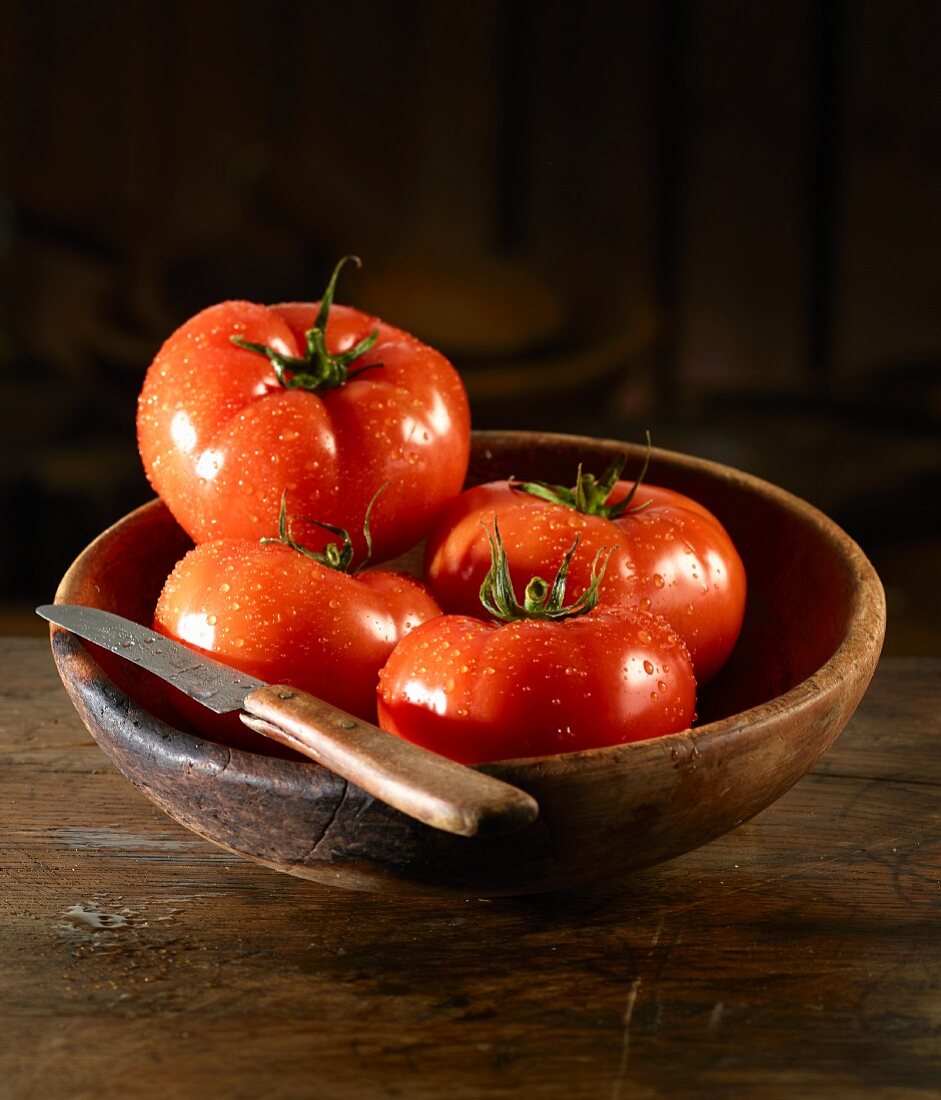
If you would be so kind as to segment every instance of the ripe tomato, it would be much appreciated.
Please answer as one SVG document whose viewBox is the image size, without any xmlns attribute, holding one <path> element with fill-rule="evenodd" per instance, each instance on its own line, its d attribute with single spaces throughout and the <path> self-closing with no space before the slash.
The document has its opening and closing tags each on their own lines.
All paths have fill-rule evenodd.
<svg viewBox="0 0 941 1100">
<path fill-rule="evenodd" d="M 502 480 L 470 489 L 447 505 L 429 536 L 425 559 L 425 580 L 445 612 L 478 614 L 478 592 L 490 565 L 490 551 L 481 524 L 498 517 L 514 583 L 520 584 L 560 556 L 577 532 L 581 537 L 581 546 L 573 559 L 570 574 L 575 587 L 587 585 L 592 557 L 601 546 L 614 547 L 600 591 L 601 607 L 629 605 L 663 616 L 686 643 L 700 684 L 712 678 L 728 657 L 741 631 L 747 586 L 743 564 L 730 538 L 716 517 L 698 503 L 671 489 L 619 480 L 623 463 L 612 466 L 600 479 L 579 471 L 576 489 L 532 483 L 522 486 Z"/>
<path fill-rule="evenodd" d="M 282 540 L 219 540 L 198 545 L 175 566 L 163 589 L 155 611 L 155 628 L 257 678 L 300 687 L 362 718 L 375 720 L 377 675 L 396 643 L 413 628 L 441 612 L 419 580 L 384 570 L 371 570 L 352 575 L 342 570 L 349 567 L 352 542 L 347 540 L 347 551 L 315 557 L 293 539 L 282 511 Z"/>
<path fill-rule="evenodd" d="M 544 613 L 566 580 L 567 558 L 560 569 L 562 584 L 536 586 L 536 600 L 529 598 L 536 582 L 529 582 L 525 605 L 496 601 L 492 608 L 508 610 L 509 621 L 494 623 L 464 615 L 446 615 L 420 626 L 399 643 L 380 674 L 379 720 L 384 729 L 460 762 L 469 763 L 560 753 L 650 738 L 687 728 L 694 718 L 695 684 L 691 663 L 683 643 L 663 619 L 635 609 L 594 607 L 600 576 L 594 567 L 588 595 L 556 616 Z M 513 590 L 507 573 L 503 581 L 504 594 Z M 494 570 L 507 568 L 495 555 Z"/>
<path fill-rule="evenodd" d="M 320 303 L 293 303 L 268 307 L 234 300 L 210 307 L 189 320 L 166 341 L 148 371 L 138 405 L 138 445 L 150 483 L 195 542 L 225 538 L 257 538 L 275 525 L 282 493 L 289 491 L 292 508 L 359 533 L 375 485 L 388 481 L 392 486 L 377 504 L 373 520 L 376 560 L 387 560 L 423 537 L 444 502 L 461 490 L 469 456 L 469 413 L 466 395 L 456 371 L 442 355 L 406 333 L 354 309 L 332 303 L 340 261 Z"/>
</svg>

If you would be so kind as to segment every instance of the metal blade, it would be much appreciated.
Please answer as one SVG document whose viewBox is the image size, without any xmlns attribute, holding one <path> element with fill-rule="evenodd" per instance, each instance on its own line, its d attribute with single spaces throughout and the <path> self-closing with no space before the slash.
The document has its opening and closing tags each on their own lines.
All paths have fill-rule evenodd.
<svg viewBox="0 0 941 1100">
<path fill-rule="evenodd" d="M 240 709 L 246 695 L 265 683 L 123 617 L 97 609 L 81 606 L 56 604 L 37 607 L 37 614 L 157 675 L 212 711 L 221 714 Z"/>
</svg>

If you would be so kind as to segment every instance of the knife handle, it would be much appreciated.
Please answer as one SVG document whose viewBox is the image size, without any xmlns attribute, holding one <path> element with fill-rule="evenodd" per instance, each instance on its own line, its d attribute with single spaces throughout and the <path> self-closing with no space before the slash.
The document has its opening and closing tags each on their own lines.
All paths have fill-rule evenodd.
<svg viewBox="0 0 941 1100">
<path fill-rule="evenodd" d="M 253 730 L 288 746 L 353 783 L 381 801 L 415 819 L 440 830 L 464 836 L 512 832 L 533 822 L 539 814 L 538 804 L 528 793 L 490 776 L 421 748 L 291 686 L 269 685 L 248 693 L 243 704 L 242 721 Z"/>
</svg>

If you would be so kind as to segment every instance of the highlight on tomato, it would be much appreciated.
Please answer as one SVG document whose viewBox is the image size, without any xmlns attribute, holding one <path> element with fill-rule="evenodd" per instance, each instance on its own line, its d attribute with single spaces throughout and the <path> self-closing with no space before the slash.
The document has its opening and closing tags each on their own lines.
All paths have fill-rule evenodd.
<svg viewBox="0 0 941 1100">
<path fill-rule="evenodd" d="M 656 737 L 687 728 L 694 719 L 696 684 L 689 656 L 681 639 L 665 620 L 638 609 L 598 605 L 602 579 L 614 549 L 601 547 L 593 552 L 588 583 L 575 601 L 565 604 L 566 589 L 581 537 L 577 533 L 550 584 L 536 575 L 526 583 L 522 604 L 518 601 L 501 533 L 502 518 L 485 535 L 492 561 L 479 589 L 478 614 L 482 604 L 493 620 L 461 614 L 440 616 L 415 629 L 396 646 L 380 675 L 378 714 L 382 728 L 443 755 L 467 764 L 568 752 Z"/>
<path fill-rule="evenodd" d="M 727 531 L 711 512 L 684 494 L 643 482 L 648 462 L 633 483 L 620 479 L 626 460 L 620 458 L 598 478 L 578 467 L 574 488 L 540 482 L 497 481 L 471 488 L 450 502 L 429 535 L 425 558 L 425 581 L 445 612 L 476 615 L 479 589 L 490 568 L 490 550 L 480 525 L 498 518 L 513 583 L 519 586 L 557 560 L 578 534 L 581 543 L 571 562 L 570 577 L 576 588 L 590 585 L 593 558 L 602 546 L 613 547 L 599 594 L 600 607 L 632 606 L 662 616 L 687 645 L 700 686 L 711 679 L 728 659 L 742 628 L 747 581 L 743 563 Z"/>
<path fill-rule="evenodd" d="M 281 496 L 287 491 L 296 509 L 351 532 L 358 554 L 365 549 L 359 534 L 376 484 L 391 483 L 372 514 L 375 560 L 387 560 L 412 546 L 425 534 L 445 502 L 461 490 L 468 463 L 470 426 L 467 396 L 456 370 L 442 354 L 382 320 L 333 301 L 337 279 L 344 264 L 356 257 L 344 257 L 335 268 L 320 302 L 266 306 L 232 300 L 202 310 L 169 337 L 149 368 L 139 400 L 137 422 L 139 449 L 150 483 L 194 541 L 258 537 L 276 526 Z"/>
<path fill-rule="evenodd" d="M 182 558 L 168 578 L 157 603 L 154 628 L 262 681 L 294 685 L 366 720 L 375 720 L 377 675 L 397 642 L 413 629 L 441 612 L 419 580 L 396 572 L 354 566 L 354 544 L 346 530 L 287 514 L 285 501 L 281 503 L 277 536 L 258 540 L 225 539 L 200 544 Z M 320 551 L 312 551 L 294 535 L 297 521 L 323 529 L 337 538 Z M 238 721 L 227 723 L 229 733 L 240 730 Z M 371 542 L 368 515 L 363 540 Z M 182 704 L 191 721 L 197 711 Z"/>
</svg>

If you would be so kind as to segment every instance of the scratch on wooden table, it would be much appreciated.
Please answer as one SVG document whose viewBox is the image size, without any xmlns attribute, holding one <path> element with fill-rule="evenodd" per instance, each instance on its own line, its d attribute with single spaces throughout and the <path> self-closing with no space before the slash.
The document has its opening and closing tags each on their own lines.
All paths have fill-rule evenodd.
<svg viewBox="0 0 941 1100">
<path fill-rule="evenodd" d="M 630 1053 L 631 1027 L 633 1012 L 641 985 L 642 979 L 637 976 L 630 986 L 623 1016 L 623 1023 L 621 1055 L 617 1073 L 612 1089 L 612 1100 L 620 1100 L 629 1063 Z"/>
<path fill-rule="evenodd" d="M 630 1055 L 631 1029 L 633 1013 L 642 982 L 642 978 L 638 976 L 631 983 L 622 1019 L 622 1036 L 621 1055 L 616 1076 L 612 1089 L 612 1100 L 620 1100 L 629 1063 Z M 666 917 L 661 917 L 654 932 L 647 955 L 652 956 L 660 940 L 666 921 Z"/>
<path fill-rule="evenodd" d="M 668 958 L 672 952 L 673 948 L 679 941 L 682 932 L 675 930 L 673 942 L 668 944 L 665 951 L 661 953 L 661 958 L 654 975 L 652 993 L 654 999 L 655 1011 L 653 1026 L 654 1033 L 659 1030 L 663 1021 L 663 1009 L 660 991 L 660 980 Z M 654 933 L 648 955 L 653 959 L 664 928 L 666 918 L 661 918 Z"/>
<path fill-rule="evenodd" d="M 718 1001 L 714 1006 L 710 1014 L 709 1023 L 709 1030 L 712 1032 L 718 1032 L 724 1012 L 724 1002 Z"/>
<path fill-rule="evenodd" d="M 118 829 L 77 827 L 56 827 L 45 831 L 53 840 L 63 843 L 67 849 L 106 852 L 118 856 L 125 855 L 138 861 L 147 862 L 183 861 L 189 864 L 224 862 L 231 860 L 231 855 L 215 849 L 206 842 L 196 837 L 168 832 L 141 834 Z"/>
</svg>

